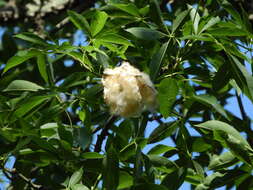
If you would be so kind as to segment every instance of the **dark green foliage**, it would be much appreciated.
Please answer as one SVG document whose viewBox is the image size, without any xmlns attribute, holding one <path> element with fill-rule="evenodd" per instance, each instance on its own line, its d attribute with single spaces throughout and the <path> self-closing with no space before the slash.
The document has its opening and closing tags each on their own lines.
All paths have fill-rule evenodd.
<svg viewBox="0 0 253 190">
<path fill-rule="evenodd" d="M 17 22 L 15 28 L 8 22 L 0 43 L 0 144 L 0 174 L 9 178 L 9 188 L 17 190 L 29 189 L 108 190 L 176 190 L 185 182 L 191 183 L 192 190 L 214 189 L 225 185 L 227 189 L 233 187 L 240 189 L 252 189 L 253 142 L 252 113 L 241 101 L 241 93 L 248 98 L 251 105 L 253 101 L 253 77 L 245 65 L 252 66 L 252 26 L 248 16 L 248 11 L 242 6 L 235 6 L 236 3 L 223 0 L 185 1 L 137 0 L 108 0 L 97 0 L 95 7 L 90 6 L 81 11 L 65 10 L 55 20 L 50 17 L 40 17 L 43 27 L 39 30 L 25 19 L 25 23 Z M 158 92 L 159 105 L 156 113 L 144 112 L 139 118 L 122 118 L 110 115 L 109 110 L 103 99 L 103 90 L 101 79 L 104 68 L 113 68 L 123 61 L 128 61 L 137 68 L 149 74 Z M 236 115 L 225 107 L 232 97 L 237 98 L 241 114 Z M 9 157 L 15 158 L 13 169 L 7 169 Z M 6 4 L 5 0 L 0 0 L 0 8 Z M 175 144 L 168 144 L 169 138 Z M 85 37 L 76 37 L 83 33 Z"/>
</svg>

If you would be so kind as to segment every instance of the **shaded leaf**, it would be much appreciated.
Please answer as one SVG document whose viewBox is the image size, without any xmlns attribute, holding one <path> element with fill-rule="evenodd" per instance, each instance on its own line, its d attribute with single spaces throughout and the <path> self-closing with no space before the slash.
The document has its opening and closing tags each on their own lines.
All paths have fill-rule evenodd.
<svg viewBox="0 0 253 190">
<path fill-rule="evenodd" d="M 131 189 L 136 190 L 167 190 L 167 188 L 165 186 L 161 185 L 147 183 L 145 184 L 140 184 L 133 186 L 133 188 Z"/>
<path fill-rule="evenodd" d="M 193 96 L 194 100 L 195 100 L 209 107 L 210 107 L 215 110 L 226 118 L 228 118 L 226 113 L 224 109 L 219 103 L 218 101 L 214 96 L 208 95 L 202 94 L 204 95 Z"/>
<path fill-rule="evenodd" d="M 7 86 L 8 87 L 3 90 L 7 92 L 10 91 L 34 91 L 43 90 L 44 88 L 32 82 L 24 80 L 15 80 L 13 81 Z"/>
<path fill-rule="evenodd" d="M 51 98 L 53 96 L 33 96 L 35 97 L 31 97 L 28 101 L 27 99 L 27 102 L 21 105 L 14 113 L 15 116 L 19 118 L 23 116 L 33 109 L 34 108 L 39 105 Z"/>
<path fill-rule="evenodd" d="M 169 115 L 173 105 L 175 101 L 179 90 L 176 80 L 172 78 L 167 78 L 162 80 L 158 87 L 158 96 L 160 107 L 160 112 L 163 116 L 163 117 L 167 118 Z"/>
<path fill-rule="evenodd" d="M 126 31 L 131 33 L 132 34 L 136 37 L 141 39 L 144 40 L 150 41 L 159 39 L 160 38 L 165 37 L 166 35 L 160 32 L 159 31 L 144 27 L 134 27 L 126 29 Z"/>
<path fill-rule="evenodd" d="M 86 127 L 76 127 L 74 131 L 74 138 L 82 149 L 84 150 L 90 145 L 92 138 L 90 130 Z"/>
<path fill-rule="evenodd" d="M 148 141 L 148 143 L 154 143 L 162 140 L 168 137 L 173 134 L 173 133 L 178 127 L 178 122 L 172 122 L 170 123 L 162 124 L 153 130 L 150 135 Z"/>
<path fill-rule="evenodd" d="M 161 46 L 161 47 L 158 52 L 155 53 L 152 57 L 152 59 L 149 65 L 150 74 L 152 82 L 153 80 L 154 82 L 156 78 L 159 73 L 160 69 L 161 69 L 162 63 L 168 47 L 169 43 L 169 41 L 165 43 Z"/>
<path fill-rule="evenodd" d="M 113 147 L 112 144 L 107 151 L 107 154 L 103 161 L 103 186 L 105 189 L 116 190 L 119 183 L 119 162 L 118 158 L 117 153 Z M 109 174 L 111 175 L 108 175 Z"/>
</svg>

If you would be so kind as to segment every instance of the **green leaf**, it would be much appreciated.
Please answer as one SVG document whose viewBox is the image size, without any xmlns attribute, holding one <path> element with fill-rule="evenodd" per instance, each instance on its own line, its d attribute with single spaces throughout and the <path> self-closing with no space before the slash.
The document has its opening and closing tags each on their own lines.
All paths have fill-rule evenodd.
<svg viewBox="0 0 253 190">
<path fill-rule="evenodd" d="M 133 186 L 133 188 L 131 189 L 136 190 L 168 190 L 165 186 L 161 185 L 154 184 L 148 183 L 144 183 L 146 184 L 140 184 Z"/>
<path fill-rule="evenodd" d="M 187 173 L 185 168 L 180 168 L 175 171 L 169 174 L 167 174 L 167 176 L 163 179 L 161 184 L 167 187 L 167 189 L 171 190 L 175 190 L 179 189 L 179 188 L 182 184 L 183 183 L 186 176 L 186 172 Z"/>
<path fill-rule="evenodd" d="M 214 28 L 207 30 L 207 32 L 214 36 L 247 36 L 248 34 L 249 33 L 241 29 L 232 27 L 216 27 L 218 28 Z"/>
<path fill-rule="evenodd" d="M 236 82 L 241 89 L 249 98 L 253 103 L 253 78 L 251 74 L 249 74 L 245 67 L 240 62 L 235 56 L 231 55 L 230 56 L 232 59 L 231 63 L 230 61 L 232 67 L 231 68 L 233 72 L 233 76 Z"/>
<path fill-rule="evenodd" d="M 198 10 L 192 7 L 193 6 L 188 5 L 188 7 L 190 10 L 190 15 L 193 25 L 194 33 L 197 34 L 198 34 L 198 29 L 199 25 L 200 17 L 197 11 Z"/>
<path fill-rule="evenodd" d="M 33 57 L 40 55 L 40 52 L 38 50 L 30 49 L 32 50 L 27 50 L 19 51 L 16 55 L 12 57 L 8 60 L 3 72 L 4 73 L 8 71 L 10 69 L 17 66 L 22 63 Z"/>
<path fill-rule="evenodd" d="M 94 70 L 93 69 L 92 65 L 88 58 L 86 54 L 84 53 L 73 51 L 69 52 L 62 52 L 68 55 L 74 59 L 80 62 L 82 66 L 83 66 L 90 71 Z"/>
<path fill-rule="evenodd" d="M 15 54 L 17 51 L 18 50 L 17 45 L 12 35 L 7 31 L 5 31 L 2 37 L 2 49 L 3 51 L 1 56 L 1 60 L 4 61 L 5 61 L 12 56 L 15 55 Z"/>
<path fill-rule="evenodd" d="M 152 56 L 152 60 L 151 61 L 149 67 L 151 79 L 153 81 L 155 81 L 156 78 L 159 73 L 160 70 L 162 65 L 162 62 L 166 53 L 169 43 L 169 41 L 165 43 L 164 43 L 159 50 L 159 51 Z"/>
<path fill-rule="evenodd" d="M 228 84 L 231 78 L 229 70 L 229 65 L 227 63 L 223 63 L 219 68 L 215 76 L 212 81 L 212 86 L 215 91 L 218 91 L 224 87 Z"/>
<path fill-rule="evenodd" d="M 90 130 L 86 127 L 76 127 L 74 131 L 74 138 L 82 149 L 84 150 L 90 145 L 92 138 Z"/>
<path fill-rule="evenodd" d="M 151 149 L 148 153 L 149 154 L 155 154 L 156 155 L 164 153 L 171 150 L 178 150 L 174 147 L 168 146 L 161 144 L 159 144 L 157 145 Z"/>
<path fill-rule="evenodd" d="M 158 87 L 158 98 L 160 106 L 160 113 L 164 116 L 162 117 L 167 118 L 169 115 L 173 105 L 176 99 L 176 97 L 178 93 L 179 89 L 176 80 L 172 78 L 167 78 L 162 80 Z"/>
<path fill-rule="evenodd" d="M 200 31 L 199 34 L 203 32 L 209 28 L 220 22 L 220 18 L 218 16 L 216 17 L 212 17 L 203 27 Z"/>
<path fill-rule="evenodd" d="M 80 169 L 74 172 L 71 177 L 69 181 L 69 182 L 68 186 L 71 187 L 76 184 L 80 182 L 82 178 L 84 170 L 83 172 L 83 168 L 80 168 Z"/>
<path fill-rule="evenodd" d="M 47 41 L 43 39 L 36 35 L 32 33 L 26 32 L 23 33 L 15 35 L 15 37 L 22 39 L 29 42 L 33 42 L 32 43 L 44 46 L 51 46 L 51 44 L 49 44 L 46 42 Z"/>
<path fill-rule="evenodd" d="M 72 186 L 71 185 L 71 190 L 91 190 L 89 188 L 82 184 L 76 184 Z"/>
<path fill-rule="evenodd" d="M 46 124 L 45 124 L 41 126 L 40 127 L 40 133 L 42 138 L 49 138 L 57 135 L 58 133 L 58 127 L 57 123 L 48 123 Z"/>
<path fill-rule="evenodd" d="M 194 138 L 194 140 L 192 144 L 192 152 L 203 152 L 208 151 L 208 149 L 212 148 L 212 145 L 206 142 L 205 141 L 203 138 Z"/>
<path fill-rule="evenodd" d="M 7 86 L 8 87 L 3 90 L 7 92 L 10 91 L 34 91 L 43 90 L 44 88 L 32 82 L 24 80 L 15 80 L 13 81 Z"/>
<path fill-rule="evenodd" d="M 111 145 L 107 151 L 107 154 L 103 161 L 103 188 L 112 190 L 116 190 L 119 183 L 119 161 L 116 150 L 114 149 L 112 145 Z"/>
<path fill-rule="evenodd" d="M 48 83 L 48 78 L 46 64 L 46 56 L 44 54 L 40 54 L 39 56 L 38 54 L 37 60 L 37 64 L 40 74 L 46 83 Z"/>
<path fill-rule="evenodd" d="M 138 9 L 135 5 L 136 4 L 130 3 L 124 4 L 116 3 L 112 3 L 114 4 L 109 4 L 129 14 L 133 16 L 135 16 L 139 17 L 140 15 Z"/>
<path fill-rule="evenodd" d="M 197 190 L 211 189 L 215 189 L 219 187 L 221 187 L 228 184 L 233 184 L 237 179 L 246 174 L 246 172 L 241 170 L 242 169 L 234 169 L 232 170 L 228 170 L 217 172 L 214 173 L 206 177 L 202 183 L 196 186 L 198 187 L 194 188 Z"/>
<path fill-rule="evenodd" d="M 195 126 L 210 130 L 214 132 L 214 137 L 217 141 L 221 142 L 222 145 L 230 149 L 232 153 L 236 155 L 242 161 L 251 165 L 253 153 L 253 151 L 248 143 L 240 134 L 236 129 L 229 125 L 223 122 L 215 120 L 211 120 L 197 125 Z"/>
<path fill-rule="evenodd" d="M 147 140 L 143 138 L 138 138 L 140 139 L 135 140 L 128 144 L 123 148 L 120 151 L 120 160 L 124 161 L 128 159 L 134 155 L 135 155 L 138 148 L 142 148 L 146 145 L 147 141 Z"/>
<path fill-rule="evenodd" d="M 102 35 L 100 37 L 100 35 L 95 39 L 98 40 L 102 42 L 108 42 L 112 43 L 125 45 L 129 46 L 133 46 L 133 44 L 127 39 L 122 36 L 121 36 L 117 34 L 106 34 Z"/>
<path fill-rule="evenodd" d="M 157 0 L 150 0 L 150 10 L 149 14 L 151 18 L 154 22 L 155 23 L 160 27 L 158 28 L 161 28 L 164 32 L 169 33 L 169 32 L 166 25 L 165 24 L 160 6 Z"/>
<path fill-rule="evenodd" d="M 103 28 L 105 24 L 108 17 L 108 16 L 105 12 L 101 11 L 96 11 L 91 22 L 91 28 L 90 26 L 91 33 L 93 37 L 97 35 Z"/>
<path fill-rule="evenodd" d="M 48 95 L 50 96 L 35 96 L 30 98 L 25 102 L 27 103 L 21 104 L 21 105 L 14 113 L 14 115 L 18 117 L 19 118 L 23 116 L 33 109 L 34 108 L 42 103 L 46 101 L 52 97 L 52 95 Z"/>
<path fill-rule="evenodd" d="M 208 166 L 209 170 L 216 170 L 226 168 L 231 166 L 237 163 L 238 161 L 238 159 L 229 151 L 227 152 L 226 152 L 220 155 L 213 155 L 211 158 L 210 162 Z"/>
<path fill-rule="evenodd" d="M 215 110 L 226 118 L 228 118 L 226 113 L 223 107 L 221 106 L 216 98 L 216 97 L 210 95 L 202 94 L 201 95 L 195 96 L 193 96 L 193 98 L 194 100 L 199 102 Z"/>
<path fill-rule="evenodd" d="M 231 2 L 230 4 L 227 0 L 223 0 L 221 6 L 235 19 L 239 25 L 242 25 L 242 21 L 241 16 L 231 4 Z"/>
<path fill-rule="evenodd" d="M 128 173 L 124 171 L 120 171 L 119 181 L 119 185 L 118 185 L 117 189 L 125 189 L 131 187 L 133 184 L 133 179 L 132 175 L 131 175 Z"/>
<path fill-rule="evenodd" d="M 104 158 L 104 156 L 96 152 L 84 152 L 86 153 L 82 153 L 81 156 L 82 158 L 87 159 L 100 159 Z"/>
<path fill-rule="evenodd" d="M 174 19 L 172 23 L 173 23 L 172 26 L 172 33 L 176 31 L 176 30 L 182 22 L 187 15 L 188 15 L 189 11 L 190 10 L 186 10 L 184 11 L 183 11 L 177 15 L 176 14 L 176 19 Z"/>
<path fill-rule="evenodd" d="M 143 40 L 151 41 L 159 39 L 166 36 L 166 34 L 159 32 L 159 31 L 144 27 L 134 27 L 126 29 L 126 31 L 132 34 L 136 37 Z"/>
<path fill-rule="evenodd" d="M 68 10 L 68 13 L 70 20 L 78 29 L 83 30 L 84 30 L 89 36 L 91 32 L 90 27 L 87 21 L 82 15 L 70 10 Z"/>
<path fill-rule="evenodd" d="M 166 123 L 162 124 L 153 130 L 150 135 L 148 141 L 148 143 L 153 143 L 158 142 L 170 136 L 176 129 L 177 127 L 178 129 L 178 122 L 169 122 L 171 123 Z"/>
</svg>

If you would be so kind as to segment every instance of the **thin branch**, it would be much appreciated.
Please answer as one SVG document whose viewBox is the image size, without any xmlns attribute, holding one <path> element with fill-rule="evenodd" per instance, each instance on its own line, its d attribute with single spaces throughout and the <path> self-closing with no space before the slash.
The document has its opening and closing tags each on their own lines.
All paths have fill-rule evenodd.
<svg viewBox="0 0 253 190">
<path fill-rule="evenodd" d="M 236 96 L 238 103 L 242 118 L 244 121 L 248 121 L 248 117 L 244 109 L 243 104 L 241 98 L 236 91 Z"/>
<path fill-rule="evenodd" d="M 86 1 L 73 9 L 71 9 L 79 13 L 87 9 L 92 7 L 92 5 L 93 7 L 96 1 L 94 0 L 86 0 Z M 68 26 L 70 23 L 68 17 L 67 17 L 64 19 L 56 25 L 56 29 L 55 27 L 54 29 L 50 31 L 50 34 L 54 34 L 56 33 L 63 28 Z"/>
<path fill-rule="evenodd" d="M 97 136 L 97 140 L 94 151 L 96 152 L 100 152 L 101 150 L 102 144 L 105 138 L 108 134 L 108 131 L 112 125 L 115 121 L 117 117 L 115 116 L 111 116 L 108 120 L 103 129 L 100 135 Z"/>
<path fill-rule="evenodd" d="M 42 188 L 42 185 L 39 185 L 32 182 L 32 179 L 28 178 L 22 174 L 17 171 L 16 168 L 10 169 L 6 168 L 3 166 L 1 166 L 1 168 L 3 172 L 8 179 L 12 181 L 13 180 L 13 176 L 12 178 L 9 174 L 16 175 L 21 179 L 24 181 L 30 186 L 35 189 L 41 190 L 40 189 Z"/>
</svg>

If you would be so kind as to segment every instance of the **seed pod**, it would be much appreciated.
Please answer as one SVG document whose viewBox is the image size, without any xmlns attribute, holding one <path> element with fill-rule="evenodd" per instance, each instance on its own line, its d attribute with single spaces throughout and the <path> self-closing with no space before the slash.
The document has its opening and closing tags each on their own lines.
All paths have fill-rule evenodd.
<svg viewBox="0 0 253 190">
<path fill-rule="evenodd" d="M 154 111 L 157 106 L 157 92 L 155 89 L 153 84 L 150 79 L 148 75 L 140 71 L 132 66 L 127 62 L 123 62 L 122 65 L 113 69 L 105 69 L 102 80 L 102 83 L 104 87 L 104 97 L 106 104 L 109 106 L 111 114 L 118 115 L 125 117 L 138 117 L 142 111 L 146 110 Z"/>
</svg>

